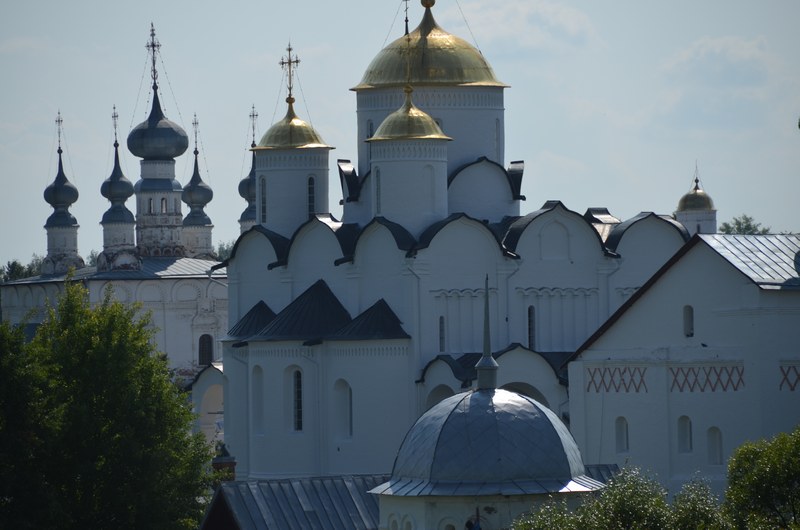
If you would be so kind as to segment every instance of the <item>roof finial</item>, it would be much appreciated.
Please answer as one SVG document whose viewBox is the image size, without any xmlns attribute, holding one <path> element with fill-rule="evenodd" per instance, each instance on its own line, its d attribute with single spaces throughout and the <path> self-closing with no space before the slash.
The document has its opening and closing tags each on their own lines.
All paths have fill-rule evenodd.
<svg viewBox="0 0 800 530">
<path fill-rule="evenodd" d="M 59 108 L 55 122 L 57 126 L 58 142 L 58 153 L 60 154 L 62 153 L 61 142 L 62 130 L 63 120 L 60 113 L 60 109 Z"/>
<path fill-rule="evenodd" d="M 153 86 L 154 90 L 157 89 L 157 79 L 158 75 L 156 67 L 156 56 L 161 46 L 157 39 L 155 37 L 155 32 L 154 25 L 151 21 L 150 40 L 146 45 L 146 46 L 151 56 L 151 75 L 153 82 Z"/>
<path fill-rule="evenodd" d="M 409 28 L 408 9 L 408 4 L 409 0 L 401 0 L 406 3 L 405 4 L 405 35 L 409 35 Z"/>
<path fill-rule="evenodd" d="M 197 147 L 198 145 L 198 130 L 199 122 L 197 119 L 196 113 L 194 113 L 192 124 L 194 132 L 194 142 L 195 146 L 194 151 L 194 155 L 197 156 L 199 152 Z"/>
<path fill-rule="evenodd" d="M 699 171 L 698 167 L 697 158 L 695 162 L 694 183 L 694 190 L 696 191 L 700 189 L 699 184 Z"/>
<path fill-rule="evenodd" d="M 491 389 L 495 389 L 497 385 L 497 372 L 498 364 L 494 359 L 491 352 L 491 346 L 489 316 L 489 279 L 487 274 L 485 278 L 484 315 L 484 335 L 483 354 L 476 366 L 477 376 L 477 390 Z"/>
<path fill-rule="evenodd" d="M 251 108 L 251 112 L 249 115 L 251 122 L 252 136 L 252 140 L 251 149 L 256 147 L 255 137 L 256 133 L 256 122 L 258 117 L 258 113 L 256 111 L 254 103 Z"/>
<path fill-rule="evenodd" d="M 287 48 L 287 57 L 282 57 L 279 63 L 281 67 L 287 69 L 288 87 L 288 95 L 286 101 L 290 104 L 294 102 L 293 93 L 293 67 L 296 67 L 300 62 L 296 55 L 292 58 L 292 53 L 293 49 L 289 41 Z"/>
<path fill-rule="evenodd" d="M 118 113 L 117 113 L 115 104 L 113 105 L 112 116 L 112 120 L 114 131 L 114 148 L 118 147 L 117 129 L 118 127 Z"/>
</svg>

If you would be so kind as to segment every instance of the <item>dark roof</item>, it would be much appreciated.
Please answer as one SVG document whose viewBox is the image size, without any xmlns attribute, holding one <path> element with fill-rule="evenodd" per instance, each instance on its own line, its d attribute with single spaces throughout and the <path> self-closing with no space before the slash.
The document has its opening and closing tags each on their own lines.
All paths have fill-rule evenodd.
<svg viewBox="0 0 800 530">
<path fill-rule="evenodd" d="M 316 214 L 296 229 L 289 243 L 289 250 L 300 233 L 309 225 L 319 223 L 325 226 L 331 230 L 336 238 L 343 256 L 333 261 L 337 265 L 343 262 L 351 261 L 354 253 L 355 243 L 361 230 L 357 223 L 342 223 L 330 214 Z M 287 249 L 286 259 L 277 261 L 276 263 L 270 265 L 270 269 L 276 266 L 282 266 L 287 264 L 289 251 Z"/>
<path fill-rule="evenodd" d="M 415 239 L 406 228 L 395 222 L 389 220 L 381 216 L 376 216 L 372 220 L 360 230 L 354 243 L 354 248 L 358 246 L 358 241 L 368 228 L 374 224 L 378 224 L 386 228 L 390 232 L 394 239 L 398 249 L 407 252 L 413 248 L 416 243 Z"/>
<path fill-rule="evenodd" d="M 337 160 L 337 165 L 344 196 L 346 202 L 356 202 L 359 200 L 362 186 L 362 181 L 360 181 L 355 168 L 350 160 L 344 159 Z M 346 194 L 345 191 L 345 185 L 346 187 Z"/>
<path fill-rule="evenodd" d="M 480 221 L 464 213 L 455 213 L 442 220 L 434 223 L 424 230 L 419 239 L 418 243 L 407 254 L 409 257 L 415 254 L 418 250 L 428 248 L 431 242 L 441 230 L 449 224 L 464 218 L 479 224 L 487 228 L 497 242 L 499 249 L 504 256 L 518 258 L 514 253 L 509 251 L 502 243 L 496 232 L 486 223 Z"/>
<path fill-rule="evenodd" d="M 374 304 L 329 338 L 333 340 L 368 340 L 391 339 L 405 339 L 411 337 L 403 330 L 401 322 L 384 299 L 380 299 Z"/>
<path fill-rule="evenodd" d="M 564 361 L 564 366 L 576 358 L 587 349 L 621 318 L 654 284 L 686 254 L 698 244 L 705 244 L 762 289 L 795 290 L 800 289 L 800 235 L 744 235 L 696 234 L 683 246 L 639 289 L 624 303 L 572 354 Z M 779 278 L 768 278 L 775 273 Z"/>
<path fill-rule="evenodd" d="M 274 319 L 249 340 L 283 341 L 288 340 L 319 341 L 333 335 L 351 321 L 350 315 L 330 289 L 324 280 L 319 280 L 278 313 Z"/>
<path fill-rule="evenodd" d="M 456 178 L 467 168 L 485 162 L 497 166 L 503 173 L 507 179 L 511 195 L 513 200 L 525 200 L 525 196 L 521 195 L 521 186 L 524 170 L 524 161 L 512 161 L 509 166 L 508 171 L 496 162 L 489 159 L 485 156 L 481 156 L 477 160 L 463 165 L 453 171 L 448 178 L 448 188 Z"/>
<path fill-rule="evenodd" d="M 215 494 L 200 528 L 204 530 L 231 529 L 297 530 L 377 530 L 379 523 L 379 509 L 377 496 L 366 493 L 389 479 L 389 475 L 354 475 L 307 478 L 287 478 L 246 482 L 242 481 L 223 482 Z"/>
<path fill-rule="evenodd" d="M 264 301 L 259 301 L 228 331 L 228 338 L 243 339 L 251 336 L 257 333 L 271 322 L 275 318 L 276 314 L 268 306 Z"/>
<path fill-rule="evenodd" d="M 618 246 L 628 229 L 637 223 L 646 219 L 651 218 L 664 222 L 670 225 L 679 232 L 684 241 L 690 240 L 690 235 L 684 226 L 670 216 L 661 216 L 651 212 L 641 212 L 635 216 L 616 225 L 610 232 L 606 240 L 606 245 L 611 251 L 616 251 Z"/>
<path fill-rule="evenodd" d="M 256 224 L 249 229 L 241 234 L 235 243 L 231 251 L 230 257 L 221 264 L 226 266 L 229 261 L 235 257 L 241 242 L 245 236 L 252 233 L 256 233 L 265 237 L 271 244 L 276 255 L 278 261 L 285 260 L 288 253 L 289 245 L 289 240 L 285 237 L 264 227 L 260 224 Z"/>
<path fill-rule="evenodd" d="M 208 272 L 214 267 L 211 278 L 219 280 L 226 278 L 226 270 L 217 261 L 182 257 L 141 257 L 141 268 L 137 270 L 125 269 L 98 272 L 96 267 L 85 267 L 75 271 L 73 275 L 73 280 L 80 281 L 102 280 L 107 281 L 188 278 L 209 278 Z M 41 275 L 9 282 L 3 285 L 37 284 L 42 283 L 59 283 L 66 280 L 67 274 Z"/>
</svg>

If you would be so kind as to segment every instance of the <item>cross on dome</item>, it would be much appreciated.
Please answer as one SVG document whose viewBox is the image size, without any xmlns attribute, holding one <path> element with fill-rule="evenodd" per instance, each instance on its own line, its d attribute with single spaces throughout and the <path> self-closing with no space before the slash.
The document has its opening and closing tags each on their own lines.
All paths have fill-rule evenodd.
<svg viewBox="0 0 800 530">
<path fill-rule="evenodd" d="M 156 89 L 157 87 L 157 79 L 158 75 L 156 65 L 156 55 L 161 46 L 158 40 L 156 39 L 154 25 L 151 21 L 150 41 L 146 43 L 146 47 L 151 56 L 151 75 L 153 82 L 153 88 Z"/>
<path fill-rule="evenodd" d="M 287 70 L 287 75 L 288 81 L 287 86 L 288 90 L 287 103 L 294 103 L 293 92 L 293 67 L 297 67 L 301 60 L 296 56 L 292 57 L 293 48 L 290 42 L 287 47 L 287 56 L 281 58 L 278 65 Z"/>
</svg>

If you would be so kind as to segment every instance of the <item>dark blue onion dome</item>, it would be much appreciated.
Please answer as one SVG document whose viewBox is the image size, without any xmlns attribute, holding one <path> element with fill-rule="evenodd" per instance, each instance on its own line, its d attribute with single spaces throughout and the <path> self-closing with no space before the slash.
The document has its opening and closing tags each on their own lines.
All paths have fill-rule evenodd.
<svg viewBox="0 0 800 530">
<path fill-rule="evenodd" d="M 205 212 L 204 207 L 213 199 L 213 191 L 200 177 L 198 158 L 199 151 L 195 148 L 193 152 L 195 158 L 194 165 L 194 172 L 188 184 L 183 188 L 182 197 L 182 201 L 190 207 L 190 211 L 183 222 L 183 226 L 202 226 L 211 224 L 211 220 Z"/>
<path fill-rule="evenodd" d="M 134 189 L 133 185 L 124 175 L 120 167 L 118 150 L 119 144 L 115 139 L 114 146 L 115 151 L 114 166 L 111 175 L 101 184 L 101 194 L 111 202 L 111 206 L 104 214 L 100 223 L 134 223 L 135 219 L 133 214 L 124 204 L 126 200 L 134 194 Z"/>
<path fill-rule="evenodd" d="M 129 151 L 135 156 L 147 160 L 171 160 L 185 152 L 188 147 L 188 137 L 185 131 L 177 124 L 167 119 L 162 111 L 158 95 L 158 85 L 153 83 L 153 100 L 151 112 L 147 120 L 136 126 L 128 135 L 127 144 Z"/>
<path fill-rule="evenodd" d="M 56 177 L 53 183 L 46 187 L 43 194 L 45 201 L 51 205 L 55 210 L 48 218 L 44 228 L 55 227 L 73 226 L 77 225 L 77 220 L 68 210 L 71 205 L 76 202 L 79 196 L 78 190 L 72 183 L 68 181 L 63 169 L 62 156 L 62 150 L 60 146 L 57 151 L 58 155 L 58 169 Z"/>
<path fill-rule="evenodd" d="M 255 221 L 256 217 L 256 183 L 255 160 L 255 153 L 253 150 L 250 171 L 247 176 L 240 180 L 238 187 L 238 192 L 241 197 L 247 201 L 248 206 L 242 213 L 239 220 L 240 222 L 251 221 Z M 255 141 L 251 145 L 251 149 L 256 147 Z"/>
<path fill-rule="evenodd" d="M 458 394 L 442 401 L 421 416 L 407 434 L 398 452 L 390 481 L 380 493 L 403 496 L 471 494 L 479 490 L 481 495 L 509 495 L 555 493 L 563 491 L 587 491 L 601 486 L 585 475 L 585 468 L 577 445 L 561 420 L 548 408 L 529 397 L 501 389 L 487 388 Z"/>
</svg>

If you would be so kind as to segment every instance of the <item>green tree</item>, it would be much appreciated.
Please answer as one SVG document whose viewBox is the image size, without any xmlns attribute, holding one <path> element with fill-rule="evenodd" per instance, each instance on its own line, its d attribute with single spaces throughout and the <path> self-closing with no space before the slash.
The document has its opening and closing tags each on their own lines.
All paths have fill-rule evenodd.
<svg viewBox="0 0 800 530">
<path fill-rule="evenodd" d="M 87 290 L 77 283 L 68 282 L 56 308 L 50 308 L 33 341 L 22 349 L 37 376 L 29 381 L 50 429 L 33 455 L 40 475 L 35 478 L 48 486 L 49 509 L 30 512 L 32 526 L 56 528 L 195 528 L 202 517 L 212 478 L 210 467 L 211 449 L 201 434 L 191 435 L 193 417 L 186 397 L 169 379 L 166 359 L 154 351 L 148 318 L 137 318 L 137 309 L 112 301 L 110 291 L 96 308 L 89 306 Z M 0 520 L 0 528 L 15 527 Z M 19 347 L 19 341 L 14 338 L 12 349 Z M 12 504 L 20 499 L 11 497 Z"/>
<path fill-rule="evenodd" d="M 800 528 L 800 425 L 791 434 L 781 433 L 772 439 L 746 443 L 735 450 L 729 461 L 728 468 L 728 488 L 726 492 L 725 508 L 738 528 Z"/>
<path fill-rule="evenodd" d="M 708 483 L 700 478 L 695 478 L 685 484 L 673 500 L 671 507 L 671 528 L 678 530 L 717 529 L 728 528 L 727 523 L 720 508 L 719 499 L 713 493 Z"/>
<path fill-rule="evenodd" d="M 720 233 L 725 234 L 759 235 L 767 234 L 770 233 L 771 227 L 763 227 L 751 217 L 743 213 L 740 217 L 734 217 L 731 222 L 723 222 L 719 229 Z"/>
<path fill-rule="evenodd" d="M 227 242 L 219 242 L 217 246 L 216 253 L 218 260 L 223 261 L 229 258 L 231 254 L 233 248 L 235 244 L 234 240 Z"/>
</svg>

